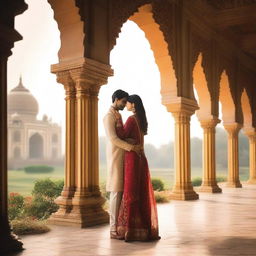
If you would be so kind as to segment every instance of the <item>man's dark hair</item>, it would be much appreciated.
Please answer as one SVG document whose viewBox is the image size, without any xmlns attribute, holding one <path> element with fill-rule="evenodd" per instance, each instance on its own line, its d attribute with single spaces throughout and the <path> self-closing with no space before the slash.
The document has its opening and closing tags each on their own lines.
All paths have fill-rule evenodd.
<svg viewBox="0 0 256 256">
<path fill-rule="evenodd" d="M 119 89 L 115 91 L 112 96 L 112 102 L 113 104 L 116 98 L 119 100 L 123 98 L 128 98 L 129 96 L 130 95 L 126 92 L 120 89 Z"/>
</svg>

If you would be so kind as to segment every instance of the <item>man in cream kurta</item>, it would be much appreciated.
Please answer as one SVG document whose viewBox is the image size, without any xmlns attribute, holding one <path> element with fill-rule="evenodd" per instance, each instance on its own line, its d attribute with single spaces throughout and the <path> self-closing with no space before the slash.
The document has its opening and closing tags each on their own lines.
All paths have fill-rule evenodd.
<svg viewBox="0 0 256 256">
<path fill-rule="evenodd" d="M 128 93 L 121 90 L 116 90 L 112 96 L 112 101 L 113 103 L 103 120 L 107 139 L 107 175 L 106 190 L 110 192 L 110 234 L 111 238 L 117 238 L 118 240 L 118 235 L 116 233 L 116 223 L 119 209 L 122 197 L 124 182 L 124 151 L 132 151 L 139 152 L 139 145 L 132 145 L 121 139 L 117 136 L 116 131 L 117 116 L 119 110 L 123 110 L 126 104 L 128 96 Z"/>
</svg>

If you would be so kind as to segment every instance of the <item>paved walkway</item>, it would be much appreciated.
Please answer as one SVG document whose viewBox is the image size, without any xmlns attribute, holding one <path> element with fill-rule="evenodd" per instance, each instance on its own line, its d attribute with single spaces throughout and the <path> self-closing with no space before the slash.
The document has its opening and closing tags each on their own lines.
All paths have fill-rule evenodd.
<svg viewBox="0 0 256 256">
<path fill-rule="evenodd" d="M 23 252 L 11 255 L 20 256 L 67 256 L 100 255 L 124 255 L 171 256 L 180 255 L 184 256 L 219 255 L 256 255 L 256 186 L 249 185 L 244 185 L 244 188 L 230 189 L 224 188 L 222 194 L 206 194 L 200 193 L 200 200 L 194 201 L 173 201 L 167 204 L 158 205 L 160 232 L 162 239 L 156 242 L 138 242 L 126 243 L 123 241 L 109 239 L 109 227 L 106 225 L 90 228 L 82 229 L 71 227 L 64 227 L 52 226 L 52 231 L 43 235 L 23 236 L 22 240 L 26 249 Z"/>
</svg>

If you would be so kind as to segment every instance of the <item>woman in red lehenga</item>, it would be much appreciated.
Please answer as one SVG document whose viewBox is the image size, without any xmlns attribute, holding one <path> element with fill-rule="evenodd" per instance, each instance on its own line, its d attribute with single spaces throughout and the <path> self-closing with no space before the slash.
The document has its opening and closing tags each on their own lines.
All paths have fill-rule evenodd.
<svg viewBox="0 0 256 256">
<path fill-rule="evenodd" d="M 117 234 L 126 241 L 147 241 L 160 239 L 158 232 L 158 221 L 156 204 L 154 196 L 154 192 L 152 187 L 148 165 L 143 149 L 144 141 L 144 135 L 147 134 L 147 127 L 148 125 L 144 108 L 141 98 L 137 95 L 130 95 L 126 106 L 128 111 L 133 111 L 134 114 L 128 118 L 124 126 L 120 118 L 117 124 L 116 131 L 118 136 L 121 138 L 142 146 L 142 151 L 140 155 L 132 151 L 128 152 L 125 152 L 124 165 L 124 190 L 119 212 L 117 224 Z"/>
</svg>

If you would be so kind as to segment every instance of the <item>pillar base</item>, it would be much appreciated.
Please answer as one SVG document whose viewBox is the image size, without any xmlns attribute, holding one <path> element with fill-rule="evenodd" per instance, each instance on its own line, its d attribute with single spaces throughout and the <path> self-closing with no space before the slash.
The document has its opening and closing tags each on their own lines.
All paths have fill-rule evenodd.
<svg viewBox="0 0 256 256">
<path fill-rule="evenodd" d="M 12 234 L 8 233 L 10 234 L 1 234 L 0 239 L 0 254 L 3 255 L 7 254 L 8 253 L 15 252 L 23 250 L 23 243 L 19 240 L 17 236 L 11 233 Z"/>
<path fill-rule="evenodd" d="M 173 200 L 195 200 L 199 199 L 199 195 L 192 189 L 193 190 L 176 190 L 176 189 L 172 191 L 170 195 L 170 199 Z"/>
<path fill-rule="evenodd" d="M 222 193 L 222 189 L 217 185 L 203 185 L 196 189 L 197 192 L 210 193 Z"/>
<path fill-rule="evenodd" d="M 256 185 L 256 178 L 251 178 L 253 179 L 249 179 L 247 182 L 247 184 L 254 185 Z"/>
<path fill-rule="evenodd" d="M 242 188 L 242 183 L 241 185 L 240 181 L 235 181 L 237 182 L 227 182 L 225 187 L 232 188 Z"/>
<path fill-rule="evenodd" d="M 79 197 L 67 200 L 68 199 L 63 199 L 66 203 L 66 205 L 60 205 L 59 209 L 56 213 L 52 214 L 48 221 L 48 224 L 66 226 L 76 226 L 81 228 L 108 223 L 109 223 L 109 216 L 108 212 L 103 209 L 102 206 L 106 200 L 100 196 L 95 197 L 94 195 L 90 197 Z M 62 198 L 58 198 L 57 202 L 59 205 Z"/>
</svg>

